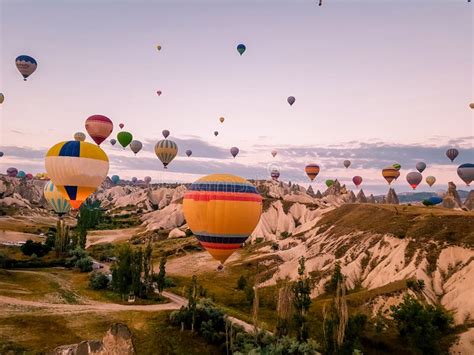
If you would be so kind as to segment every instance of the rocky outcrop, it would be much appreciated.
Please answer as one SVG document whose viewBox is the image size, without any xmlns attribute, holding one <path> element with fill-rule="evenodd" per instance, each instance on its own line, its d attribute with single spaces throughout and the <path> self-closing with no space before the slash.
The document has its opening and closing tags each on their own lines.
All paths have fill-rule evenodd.
<svg viewBox="0 0 474 355">
<path fill-rule="evenodd" d="M 339 196 L 343 194 L 347 193 L 345 186 L 341 186 L 340 182 L 336 179 L 332 185 L 323 193 L 323 196 Z"/>
<path fill-rule="evenodd" d="M 357 200 L 357 199 L 353 191 L 351 190 L 348 195 L 347 202 L 351 203 L 355 203 Z"/>
<path fill-rule="evenodd" d="M 372 204 L 376 203 L 375 196 L 374 198 L 373 194 L 371 194 L 368 199 L 367 201 L 368 203 L 372 203 Z"/>
<path fill-rule="evenodd" d="M 453 209 L 458 208 L 462 208 L 462 203 L 456 188 L 456 186 L 453 182 L 449 182 L 448 185 L 448 189 L 446 193 L 444 194 L 443 199 L 442 205 L 443 207 Z"/>
<path fill-rule="evenodd" d="M 148 213 L 142 216 L 141 219 L 147 231 L 162 230 L 166 231 L 170 231 L 175 228 L 182 226 L 184 223 L 184 217 L 182 209 L 182 204 L 178 203 L 171 203 L 171 204 L 160 210 Z"/>
<path fill-rule="evenodd" d="M 312 198 L 316 197 L 313 189 L 311 185 L 310 185 L 306 192 L 309 196 L 314 197 Z"/>
<path fill-rule="evenodd" d="M 383 203 L 390 204 L 399 204 L 399 200 L 397 195 L 394 189 L 393 188 L 389 188 L 389 190 L 385 199 L 385 202 Z"/>
<path fill-rule="evenodd" d="M 321 199 L 323 196 L 321 192 L 319 191 L 321 190 L 317 190 L 317 193 L 315 194 L 315 198 Z"/>
<path fill-rule="evenodd" d="M 47 181 L 41 180 L 30 180 L 14 178 L 6 176 L 0 176 L 0 199 L 8 198 L 21 200 L 29 206 L 32 205 L 45 206 L 45 201 L 43 197 L 43 188 Z"/>
<path fill-rule="evenodd" d="M 96 340 L 84 341 L 76 344 L 61 346 L 48 353 L 50 355 L 87 355 L 91 354 L 98 355 L 131 355 L 135 354 L 135 349 L 133 343 L 133 336 L 126 324 L 114 323 L 104 336 L 102 340 Z"/>
<path fill-rule="evenodd" d="M 465 208 L 472 211 L 473 209 L 474 211 L 474 190 L 471 190 L 465 200 L 464 203 Z"/>
<path fill-rule="evenodd" d="M 363 190 L 361 189 L 358 193 L 356 199 L 357 202 L 360 203 L 367 203 L 367 199 L 365 195 Z"/>
</svg>

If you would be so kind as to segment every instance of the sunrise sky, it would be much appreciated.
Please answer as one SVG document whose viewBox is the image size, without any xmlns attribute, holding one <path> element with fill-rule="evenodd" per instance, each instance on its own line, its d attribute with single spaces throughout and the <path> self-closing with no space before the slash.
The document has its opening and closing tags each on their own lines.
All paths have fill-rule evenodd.
<svg viewBox="0 0 474 355">
<path fill-rule="evenodd" d="M 428 167 L 423 174 L 436 176 L 438 180 L 433 190 L 445 189 L 448 181 L 454 181 L 460 188 L 464 185 L 455 172 L 460 163 L 474 162 L 474 114 L 468 104 L 474 101 L 473 73 L 474 45 L 474 5 L 463 0 L 351 0 L 326 0 L 321 8 L 315 0 L 242 0 L 96 1 L 0 0 L 0 90 L 6 97 L 0 108 L 0 150 L 6 154 L 0 161 L 1 173 L 11 166 L 32 173 L 44 171 L 43 153 L 53 144 L 71 138 L 76 131 L 84 131 L 84 121 L 89 115 L 102 114 L 114 120 L 115 128 L 110 138 L 117 136 L 119 122 L 145 146 L 135 158 L 133 152 L 102 143 L 111 161 L 110 174 L 117 174 L 124 178 L 151 176 L 154 181 L 192 181 L 202 175 L 215 172 L 230 172 L 249 178 L 267 178 L 273 165 L 281 170 L 281 180 L 308 184 L 303 168 L 308 161 L 321 164 L 321 172 L 312 188 L 323 188 L 324 180 L 338 178 L 352 187 L 351 179 L 355 174 L 365 178 L 362 186 L 367 193 L 385 193 L 388 187 L 379 170 L 398 161 L 402 166 L 402 175 L 394 185 L 398 192 L 410 190 L 404 175 L 415 168 L 416 161 L 425 161 Z M 152 150 L 163 129 L 168 129 L 181 151 L 166 173 Z M 22 54 L 30 55 L 38 61 L 38 70 L 25 83 L 15 66 L 15 58 Z M 443 154 L 448 147 L 458 147 L 460 155 L 453 164 Z M 229 155 L 230 146 L 238 146 L 242 152 L 235 160 Z M 241 57 L 235 49 L 240 42 L 248 47 Z M 353 165 L 347 170 L 342 165 L 343 159 L 350 159 Z M 291 108 L 285 100 L 290 95 L 297 97 Z M 185 149 L 194 150 L 191 159 L 184 155 Z M 276 159 L 270 156 L 271 149 L 279 150 Z M 430 191 L 424 182 L 418 190 Z M 218 122 L 220 116 L 227 118 L 224 124 Z"/>
</svg>

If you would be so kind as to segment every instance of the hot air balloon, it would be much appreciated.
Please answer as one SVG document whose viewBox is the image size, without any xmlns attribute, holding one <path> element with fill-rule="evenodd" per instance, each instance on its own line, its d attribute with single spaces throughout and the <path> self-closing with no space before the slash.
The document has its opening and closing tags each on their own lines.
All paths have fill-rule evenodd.
<svg viewBox="0 0 474 355">
<path fill-rule="evenodd" d="M 398 171 L 401 169 L 401 165 L 399 163 L 395 163 L 391 166 Z"/>
<path fill-rule="evenodd" d="M 158 90 L 157 93 L 158 96 L 161 96 L 162 92 L 161 90 Z"/>
<path fill-rule="evenodd" d="M 246 50 L 246 46 L 243 44 L 238 44 L 237 46 L 237 50 L 241 56 Z"/>
<path fill-rule="evenodd" d="M 470 103 L 469 107 L 472 109 L 474 109 L 474 103 Z"/>
<path fill-rule="evenodd" d="M 145 176 L 144 178 L 144 182 L 147 184 L 149 184 L 151 181 L 152 180 L 150 176 Z"/>
<path fill-rule="evenodd" d="M 440 197 L 438 196 L 434 196 L 432 197 L 431 197 L 422 201 L 423 205 L 427 206 L 431 206 L 436 205 L 442 202 L 444 200 Z"/>
<path fill-rule="evenodd" d="M 157 142 L 155 146 L 155 153 L 159 159 L 163 164 L 164 168 L 167 169 L 168 164 L 175 158 L 178 152 L 178 147 L 176 143 L 170 140 L 165 139 Z"/>
<path fill-rule="evenodd" d="M 131 133 L 124 131 L 122 131 L 117 134 L 117 139 L 118 141 L 124 149 L 131 143 L 133 139 L 133 135 Z"/>
<path fill-rule="evenodd" d="M 334 184 L 334 180 L 330 179 L 329 179 L 325 181 L 325 183 L 328 188 L 332 186 Z"/>
<path fill-rule="evenodd" d="M 219 132 L 218 131 L 214 131 L 214 135 L 217 136 L 218 136 Z"/>
<path fill-rule="evenodd" d="M 19 179 L 25 178 L 26 174 L 24 171 L 18 171 L 17 175 L 16 176 L 17 178 L 21 178 Z"/>
<path fill-rule="evenodd" d="M 88 196 L 93 193 L 106 177 L 109 169 L 109 161 L 105 152 L 98 146 L 87 142 L 73 141 L 64 141 L 56 144 L 50 148 L 46 155 L 45 164 L 48 175 L 64 197 L 68 200 L 72 208 L 78 209 Z"/>
<path fill-rule="evenodd" d="M 276 150 L 272 150 L 274 151 L 271 151 L 271 154 L 274 158 L 277 154 L 277 151 Z"/>
<path fill-rule="evenodd" d="M 418 172 L 422 173 L 426 168 L 426 164 L 423 162 L 418 162 L 416 165 L 416 170 L 417 168 Z"/>
<path fill-rule="evenodd" d="M 409 172 L 406 177 L 406 179 L 410 186 L 415 190 L 416 188 L 422 180 L 422 175 L 418 172 Z"/>
<path fill-rule="evenodd" d="M 222 124 L 225 120 L 225 118 L 224 117 L 220 117 L 219 120 Z"/>
<path fill-rule="evenodd" d="M 352 180 L 356 187 L 358 188 L 362 182 L 363 180 L 361 176 L 354 176 Z"/>
<path fill-rule="evenodd" d="M 238 154 L 239 152 L 239 148 L 237 147 L 232 147 L 230 150 L 231 155 L 235 158 Z"/>
<path fill-rule="evenodd" d="M 85 127 L 88 133 L 96 144 L 100 145 L 103 141 L 109 137 L 113 130 L 113 123 L 108 117 L 101 115 L 95 115 L 88 117 L 85 123 Z"/>
<path fill-rule="evenodd" d="M 4 97 L 5 98 L 3 93 L 0 93 L 0 103 L 1 105 L 4 101 Z"/>
<path fill-rule="evenodd" d="M 170 131 L 165 129 L 165 130 L 162 131 L 162 134 L 165 139 L 170 135 Z"/>
<path fill-rule="evenodd" d="M 351 161 L 349 160 L 344 160 L 343 164 L 345 167 L 346 168 L 347 168 L 351 165 Z"/>
<path fill-rule="evenodd" d="M 116 139 L 111 139 L 110 142 L 113 147 L 116 143 L 117 142 Z"/>
<path fill-rule="evenodd" d="M 320 171 L 320 169 L 319 165 L 315 164 L 309 164 L 305 166 L 305 171 L 310 180 L 312 181 L 316 178 Z"/>
<path fill-rule="evenodd" d="M 3 157 L 4 155 L 4 153 L 0 151 L 0 157 Z"/>
<path fill-rule="evenodd" d="M 271 177 L 274 181 L 278 181 L 279 176 L 280 178 L 280 173 L 278 169 L 277 170 L 276 168 L 271 170 Z"/>
<path fill-rule="evenodd" d="M 131 182 L 135 184 L 138 180 L 137 177 L 132 177 L 131 181 L 133 181 Z"/>
<path fill-rule="evenodd" d="M 392 167 L 387 167 L 383 169 L 382 170 L 382 175 L 389 184 L 391 184 L 392 181 L 397 179 L 400 175 L 400 172 L 395 167 L 391 166 Z"/>
<path fill-rule="evenodd" d="M 156 47 L 158 51 L 161 51 L 162 48 L 161 45 L 157 45 Z"/>
<path fill-rule="evenodd" d="M 32 180 L 33 179 L 33 175 L 31 173 L 27 173 L 25 177 L 27 180 Z"/>
<path fill-rule="evenodd" d="M 56 187 L 52 181 L 50 181 L 45 185 L 44 190 L 44 196 L 46 200 L 53 209 L 60 217 L 68 213 L 71 207 L 69 203 L 64 197 L 60 191 Z"/>
<path fill-rule="evenodd" d="M 426 182 L 430 187 L 436 182 L 436 178 L 433 176 L 428 176 L 425 181 L 426 181 Z"/>
<path fill-rule="evenodd" d="M 120 123 L 119 126 L 120 129 L 123 129 L 124 125 L 123 123 Z"/>
<path fill-rule="evenodd" d="M 295 101 L 295 97 L 291 96 L 290 95 L 287 99 L 287 101 L 291 107 L 293 105 Z"/>
<path fill-rule="evenodd" d="M 79 141 L 85 141 L 86 137 L 86 135 L 82 132 L 76 132 L 74 135 L 74 140 Z"/>
<path fill-rule="evenodd" d="M 190 157 L 192 155 L 192 151 L 190 150 L 186 150 L 185 153 L 187 156 L 188 157 Z"/>
<path fill-rule="evenodd" d="M 242 245 L 258 224 L 262 210 L 262 199 L 254 186 L 241 177 L 224 174 L 213 174 L 202 178 L 193 183 L 184 195 L 183 206 L 184 215 L 189 227 L 201 244 L 211 255 L 215 259 L 223 263 Z"/>
<path fill-rule="evenodd" d="M 142 144 L 141 142 L 137 140 L 133 140 L 130 144 L 130 148 L 135 155 L 142 149 Z"/>
<path fill-rule="evenodd" d="M 117 184 L 119 182 L 120 178 L 118 175 L 113 175 L 111 178 L 111 180 L 113 184 Z"/>
<path fill-rule="evenodd" d="M 474 164 L 470 163 L 466 163 L 459 166 L 457 170 L 458 176 L 465 182 L 468 187 L 470 184 L 474 179 Z"/>
<path fill-rule="evenodd" d="M 12 167 L 11 167 L 7 169 L 7 176 L 12 177 L 16 177 L 18 173 L 18 170 L 16 168 Z"/>
<path fill-rule="evenodd" d="M 17 68 L 23 77 L 25 82 L 29 76 L 34 73 L 37 68 L 37 63 L 35 59 L 27 55 L 20 55 L 15 60 Z"/>
<path fill-rule="evenodd" d="M 459 151 L 457 149 L 453 148 L 446 150 L 446 156 L 453 162 L 458 155 L 459 155 Z"/>
</svg>

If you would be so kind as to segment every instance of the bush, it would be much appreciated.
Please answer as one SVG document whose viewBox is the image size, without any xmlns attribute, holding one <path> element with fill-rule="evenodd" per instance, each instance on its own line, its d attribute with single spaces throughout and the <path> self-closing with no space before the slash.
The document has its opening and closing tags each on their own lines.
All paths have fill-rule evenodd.
<svg viewBox="0 0 474 355">
<path fill-rule="evenodd" d="M 273 242 L 271 246 L 271 248 L 274 252 L 275 251 L 279 250 L 279 244 L 275 242 Z"/>
<path fill-rule="evenodd" d="M 414 279 L 410 279 L 406 281 L 406 284 L 408 288 L 414 290 L 412 291 L 416 291 L 420 292 L 423 291 L 425 287 L 425 283 L 423 279 L 413 280 Z"/>
<path fill-rule="evenodd" d="M 105 289 L 108 287 L 109 281 L 108 277 L 104 274 L 99 272 L 92 272 L 89 278 L 89 287 L 94 290 L 100 290 Z"/>
<path fill-rule="evenodd" d="M 280 239 L 285 239 L 291 236 L 292 235 L 288 232 L 286 231 L 282 231 L 284 232 L 281 232 L 280 237 Z"/>
<path fill-rule="evenodd" d="M 93 262 L 91 258 L 89 257 L 83 257 L 85 258 L 78 259 L 75 264 L 75 267 L 79 268 L 81 272 L 89 272 L 93 270 Z"/>
<path fill-rule="evenodd" d="M 189 237 L 193 236 L 193 233 L 191 229 L 187 228 L 185 231 L 185 236 L 188 237 Z"/>
<path fill-rule="evenodd" d="M 241 275 L 237 282 L 237 289 L 240 290 L 244 290 L 247 284 L 247 282 L 246 278 L 242 275 L 242 277 Z"/>
<path fill-rule="evenodd" d="M 72 252 L 71 250 L 70 258 L 67 259 L 66 264 L 67 267 L 75 267 L 79 268 L 81 272 L 88 272 L 92 271 L 93 267 L 93 262 L 86 251 L 83 249 L 79 247 L 75 248 Z"/>
<path fill-rule="evenodd" d="M 34 242 L 30 239 L 26 241 L 26 243 L 21 246 L 20 249 L 24 255 L 31 256 L 35 253 L 37 257 L 41 257 L 45 255 L 50 251 L 50 247 L 39 242 Z"/>
</svg>

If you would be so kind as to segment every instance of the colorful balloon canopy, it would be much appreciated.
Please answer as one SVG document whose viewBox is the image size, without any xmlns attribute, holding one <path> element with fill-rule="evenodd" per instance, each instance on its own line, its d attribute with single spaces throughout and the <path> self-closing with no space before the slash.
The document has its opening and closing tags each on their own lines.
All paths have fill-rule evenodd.
<svg viewBox="0 0 474 355">
<path fill-rule="evenodd" d="M 418 172 L 422 173 L 426 168 L 426 164 L 423 162 L 418 162 L 416 165 L 416 170 L 417 168 Z"/>
<path fill-rule="evenodd" d="M 351 165 L 351 161 L 349 160 L 344 160 L 343 164 L 345 168 L 347 168 Z"/>
<path fill-rule="evenodd" d="M 117 134 L 117 140 L 124 149 L 131 143 L 133 139 L 133 135 L 130 132 L 122 131 Z"/>
<path fill-rule="evenodd" d="M 74 140 L 79 141 L 85 141 L 86 137 L 86 135 L 82 132 L 76 132 L 74 135 Z"/>
<path fill-rule="evenodd" d="M 167 169 L 168 164 L 175 158 L 178 152 L 178 147 L 176 143 L 170 140 L 166 139 L 157 142 L 155 146 L 155 153 L 156 155 L 163 164 L 164 168 Z"/>
<path fill-rule="evenodd" d="M 357 188 L 359 187 L 363 180 L 361 176 L 354 176 L 352 180 L 354 184 Z"/>
<path fill-rule="evenodd" d="M 135 155 L 141 150 L 143 146 L 141 142 L 137 140 L 133 140 L 130 144 L 130 148 Z"/>
<path fill-rule="evenodd" d="M 87 142 L 73 141 L 64 141 L 56 144 L 48 150 L 45 160 L 45 164 L 48 175 L 64 197 L 66 198 L 74 209 L 78 209 L 88 196 L 94 192 L 107 176 L 109 168 L 109 161 L 105 152 L 98 146 Z"/>
<path fill-rule="evenodd" d="M 161 96 L 162 92 L 163 91 L 159 90 L 156 92 L 158 96 Z"/>
<path fill-rule="evenodd" d="M 398 163 L 396 163 L 391 166 L 398 171 L 401 169 L 401 165 Z"/>
<path fill-rule="evenodd" d="M 310 180 L 312 181 L 316 178 L 320 171 L 320 169 L 319 165 L 311 163 L 313 164 L 310 164 L 306 165 L 305 170 L 306 173 Z"/>
<path fill-rule="evenodd" d="M 150 176 L 145 176 L 144 178 L 144 182 L 147 184 L 149 184 L 151 181 L 152 180 Z"/>
<path fill-rule="evenodd" d="M 69 212 L 71 207 L 70 203 L 66 200 L 62 194 L 52 181 L 49 181 L 44 188 L 44 196 L 46 200 L 55 212 L 57 215 L 61 216 Z"/>
<path fill-rule="evenodd" d="M 279 170 L 275 168 L 271 170 L 271 174 L 270 174 L 272 179 L 275 181 L 279 180 L 280 174 Z"/>
<path fill-rule="evenodd" d="M 237 147 L 232 147 L 230 150 L 231 155 L 235 158 L 239 153 L 239 148 Z"/>
<path fill-rule="evenodd" d="M 291 107 L 295 102 L 295 97 L 291 96 L 290 95 L 287 99 L 287 101 Z"/>
<path fill-rule="evenodd" d="M 219 120 L 222 124 L 225 120 L 225 118 L 224 117 L 220 117 Z"/>
<path fill-rule="evenodd" d="M 457 169 L 458 176 L 465 182 L 468 187 L 470 184 L 474 179 L 474 164 L 470 163 L 466 163 L 459 166 Z"/>
<path fill-rule="evenodd" d="M 388 183 L 389 184 L 391 184 L 392 181 L 397 179 L 400 175 L 399 169 L 396 168 L 392 166 L 391 167 L 387 167 L 383 169 L 382 170 L 382 175 Z"/>
<path fill-rule="evenodd" d="M 165 129 L 165 130 L 162 131 L 162 134 L 165 139 L 170 135 L 170 131 Z"/>
<path fill-rule="evenodd" d="M 262 199 L 254 186 L 241 177 L 225 174 L 214 174 L 202 178 L 193 183 L 184 196 L 183 205 L 183 212 L 189 227 L 200 243 L 211 255 L 215 259 L 223 263 L 242 245 L 253 231 L 259 222 L 262 210 Z"/>
<path fill-rule="evenodd" d="M 425 180 L 427 184 L 431 187 L 436 181 L 436 178 L 433 176 L 427 176 Z"/>
<path fill-rule="evenodd" d="M 334 184 L 334 180 L 330 179 L 327 179 L 325 182 L 325 183 L 328 188 L 330 187 Z"/>
<path fill-rule="evenodd" d="M 27 180 L 32 180 L 33 179 L 33 175 L 31 173 L 27 173 L 25 177 Z"/>
<path fill-rule="evenodd" d="M 18 173 L 18 170 L 16 168 L 12 167 L 11 167 L 9 168 L 8 168 L 6 172 L 7 172 L 7 176 L 12 177 L 16 177 Z"/>
<path fill-rule="evenodd" d="M 406 177 L 406 179 L 410 186 L 415 190 L 416 188 L 422 180 L 423 177 L 422 177 L 421 173 L 417 172 L 409 172 Z"/>
<path fill-rule="evenodd" d="M 219 132 L 218 131 L 214 131 L 214 136 L 218 136 Z"/>
<path fill-rule="evenodd" d="M 446 150 L 446 156 L 453 162 L 459 154 L 459 151 L 457 149 L 453 148 Z"/>
<path fill-rule="evenodd" d="M 246 46 L 243 44 L 238 44 L 237 46 L 237 50 L 241 56 L 246 50 Z"/>
<path fill-rule="evenodd" d="M 277 154 L 277 151 L 276 150 L 272 150 L 274 151 L 271 151 L 271 154 L 274 158 Z"/>
<path fill-rule="evenodd" d="M 113 123 L 108 117 L 101 115 L 94 115 L 87 118 L 85 124 L 85 128 L 89 135 L 94 141 L 96 144 L 100 145 L 103 141 L 109 137 L 113 130 Z"/>
<path fill-rule="evenodd" d="M 3 103 L 5 98 L 3 93 L 0 93 L 0 104 L 2 104 Z"/>
<path fill-rule="evenodd" d="M 118 175 L 113 175 L 111 178 L 112 183 L 117 184 L 119 182 L 120 178 Z"/>
<path fill-rule="evenodd" d="M 434 196 L 432 197 L 431 197 L 422 201 L 422 204 L 426 206 L 431 206 L 439 204 L 444 200 L 440 197 L 438 196 Z"/>
<path fill-rule="evenodd" d="M 123 129 L 124 125 L 123 123 L 120 123 L 119 126 L 120 129 Z"/>
<path fill-rule="evenodd" d="M 185 151 L 186 156 L 189 157 L 192 155 L 192 151 L 188 149 L 188 150 Z"/>
<path fill-rule="evenodd" d="M 25 82 L 29 76 L 34 73 L 37 68 L 37 63 L 35 59 L 27 55 L 20 55 L 15 59 L 16 66 L 19 71 L 23 77 Z"/>
<path fill-rule="evenodd" d="M 110 141 L 110 142 L 113 147 L 116 143 L 117 142 L 116 139 L 112 138 Z"/>
<path fill-rule="evenodd" d="M 16 176 L 18 178 L 24 178 L 26 177 L 26 173 L 25 172 L 20 170 L 20 172 L 19 170 Z"/>
</svg>

